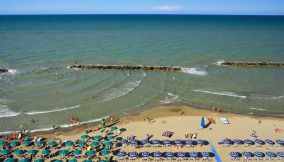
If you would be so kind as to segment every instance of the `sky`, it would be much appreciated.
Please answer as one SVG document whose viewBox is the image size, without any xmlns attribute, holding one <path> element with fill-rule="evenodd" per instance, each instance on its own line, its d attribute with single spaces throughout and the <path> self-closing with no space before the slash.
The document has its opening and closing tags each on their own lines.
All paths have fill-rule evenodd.
<svg viewBox="0 0 284 162">
<path fill-rule="evenodd" d="M 247 15 L 284 15 L 284 0 L 0 0 L 0 15 L 21 14 L 214 14 Z"/>
</svg>

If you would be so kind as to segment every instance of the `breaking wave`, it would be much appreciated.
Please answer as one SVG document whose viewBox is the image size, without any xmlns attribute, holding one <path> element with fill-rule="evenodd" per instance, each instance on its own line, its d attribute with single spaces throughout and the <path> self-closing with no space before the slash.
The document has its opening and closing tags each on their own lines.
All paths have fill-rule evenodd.
<svg viewBox="0 0 284 162">
<path fill-rule="evenodd" d="M 167 104 L 172 103 L 178 99 L 179 97 L 179 95 L 175 95 L 170 93 L 168 93 L 168 96 L 163 100 L 159 102 Z"/>
<path fill-rule="evenodd" d="M 146 73 L 143 73 L 142 77 L 140 79 L 128 82 L 117 87 L 112 88 L 108 91 L 107 92 L 105 95 L 104 93 L 101 101 L 98 102 L 103 102 L 112 100 L 116 98 L 118 98 L 127 94 L 135 90 L 135 88 L 139 86 L 147 75 Z"/>
<path fill-rule="evenodd" d="M 181 72 L 190 74 L 195 75 L 203 76 L 207 75 L 207 71 L 196 69 L 198 68 L 181 68 Z"/>
<path fill-rule="evenodd" d="M 19 112 L 15 112 L 9 109 L 7 105 L 1 105 L 0 103 L 0 118 L 8 117 L 12 117 L 17 116 L 21 113 Z"/>
<path fill-rule="evenodd" d="M 30 115 L 43 114 L 57 112 L 64 111 L 72 109 L 78 108 L 81 106 L 79 105 L 71 107 L 70 107 L 58 109 L 46 111 L 37 111 L 27 112 L 26 114 Z"/>
<path fill-rule="evenodd" d="M 224 60 L 220 60 L 218 61 L 213 64 L 220 66 L 221 66 L 221 64 L 225 62 Z"/>
<path fill-rule="evenodd" d="M 253 96 L 253 98 L 259 99 L 272 100 L 280 99 L 284 98 L 283 94 L 282 96 L 271 96 L 263 95 L 261 96 Z"/>
<path fill-rule="evenodd" d="M 248 109 L 255 110 L 264 111 L 268 109 L 258 108 L 251 107 L 251 108 Z"/>
<path fill-rule="evenodd" d="M 216 92 L 212 91 L 214 92 L 203 90 L 195 90 L 193 91 L 205 93 L 218 95 L 225 96 L 233 97 L 245 99 L 247 96 L 242 96 L 237 94 L 233 92 L 225 92 L 227 91 L 222 92 L 218 92 L 214 91 Z"/>
</svg>

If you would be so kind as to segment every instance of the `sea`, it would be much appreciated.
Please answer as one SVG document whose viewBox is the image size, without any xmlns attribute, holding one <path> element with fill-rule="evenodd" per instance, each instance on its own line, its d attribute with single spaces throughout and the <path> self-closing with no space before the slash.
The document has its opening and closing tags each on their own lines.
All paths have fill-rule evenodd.
<svg viewBox="0 0 284 162">
<path fill-rule="evenodd" d="M 0 68 L 6 68 L 10 71 L 5 74 L 0 74 L 0 133 L 18 130 L 47 130 L 54 126 L 69 127 L 69 117 L 77 117 L 82 122 L 96 121 L 103 117 L 160 105 L 171 104 L 186 104 L 197 105 L 210 110 L 213 106 L 236 113 L 258 115 L 284 117 L 284 68 L 272 67 L 241 67 L 219 66 L 221 61 L 261 61 L 284 62 L 284 16 L 248 16 L 202 15 L 22 15 L 0 16 Z M 109 70 L 83 70 L 69 69 L 68 66 L 76 63 L 85 64 L 126 65 L 161 66 L 174 66 L 183 67 L 181 72 Z"/>
</svg>

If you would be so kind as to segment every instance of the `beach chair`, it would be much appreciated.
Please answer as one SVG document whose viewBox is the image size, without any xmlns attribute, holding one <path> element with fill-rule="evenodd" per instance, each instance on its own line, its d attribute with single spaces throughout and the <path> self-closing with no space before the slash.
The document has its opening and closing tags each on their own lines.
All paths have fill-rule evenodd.
<svg viewBox="0 0 284 162">
<path fill-rule="evenodd" d="M 207 118 L 207 119 L 210 124 L 216 124 L 216 123 L 215 119 L 211 118 Z"/>
<path fill-rule="evenodd" d="M 162 136 L 166 137 L 171 138 L 174 133 L 175 132 L 168 131 L 166 131 L 162 133 Z"/>
<path fill-rule="evenodd" d="M 223 117 L 221 118 L 220 119 L 221 123 L 224 124 L 229 124 L 229 122 L 227 118 Z"/>
</svg>

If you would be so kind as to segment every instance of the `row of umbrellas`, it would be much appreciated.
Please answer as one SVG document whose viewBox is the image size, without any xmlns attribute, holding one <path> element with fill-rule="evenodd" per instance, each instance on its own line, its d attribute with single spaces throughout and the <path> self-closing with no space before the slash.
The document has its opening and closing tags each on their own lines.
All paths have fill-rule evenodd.
<svg viewBox="0 0 284 162">
<path fill-rule="evenodd" d="M 13 158 L 9 158 L 4 161 L 5 162 L 30 162 L 32 161 L 28 159 L 24 159 L 18 160 Z M 40 158 L 41 159 L 35 159 L 34 162 L 44 162 L 44 159 Z M 63 162 L 63 160 L 58 159 L 54 159 L 56 160 L 53 160 L 53 162 Z M 75 159 L 72 159 L 68 160 L 68 162 L 77 162 L 77 160 Z M 82 161 L 84 162 L 92 162 L 92 160 L 88 159 L 84 160 Z M 106 160 L 101 160 L 98 162 L 109 162 Z"/>
<path fill-rule="evenodd" d="M 120 142 L 123 144 L 140 145 L 138 144 L 143 145 L 150 143 L 149 144 L 157 145 L 160 144 L 165 145 L 169 145 L 173 144 L 180 145 L 208 145 L 209 143 L 208 141 L 204 140 L 179 140 L 181 139 L 175 140 L 159 140 L 155 139 L 153 140 L 149 140 L 145 139 L 140 141 L 135 139 L 130 140 L 122 139 Z"/>
<path fill-rule="evenodd" d="M 263 140 L 259 139 L 255 139 L 254 141 L 249 139 L 242 140 L 238 139 L 232 139 L 234 140 L 229 139 L 225 139 L 220 142 L 218 143 L 220 144 L 231 145 L 235 144 L 239 145 L 244 144 L 252 145 L 256 144 L 261 145 L 265 145 L 265 143 L 270 144 L 268 145 L 273 145 L 277 143 L 279 145 L 284 146 L 284 141 L 282 140 L 277 140 L 274 142 L 273 140 L 267 139 Z"/>
<path fill-rule="evenodd" d="M 182 158 L 186 157 L 188 158 L 190 157 L 195 158 L 208 157 L 206 158 L 213 157 L 214 157 L 214 153 L 210 152 L 139 152 L 141 153 L 135 152 L 130 152 L 126 153 L 125 151 L 120 151 L 114 154 L 117 156 L 122 157 L 126 156 L 134 158 L 138 157 L 147 158 L 145 157 L 150 157 L 150 156 L 158 158 L 159 157 L 178 157 Z"/>
<path fill-rule="evenodd" d="M 243 153 L 237 152 L 230 152 L 229 155 L 234 158 L 238 158 L 243 156 L 246 157 L 259 157 L 259 158 L 267 156 L 270 157 L 275 157 L 280 156 L 278 157 L 284 158 L 284 152 L 276 152 L 278 153 L 270 152 L 265 152 L 267 153 L 259 152 L 253 152 L 255 153 L 249 152 L 241 152 Z"/>
</svg>

